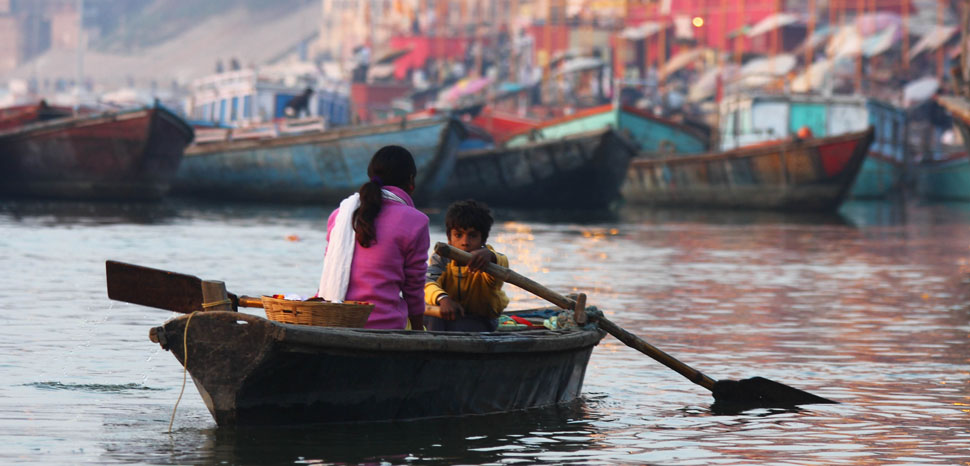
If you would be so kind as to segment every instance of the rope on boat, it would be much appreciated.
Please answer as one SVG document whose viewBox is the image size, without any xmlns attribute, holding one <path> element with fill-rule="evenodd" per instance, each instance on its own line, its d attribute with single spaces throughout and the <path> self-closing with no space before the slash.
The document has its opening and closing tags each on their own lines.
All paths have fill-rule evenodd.
<svg viewBox="0 0 970 466">
<path fill-rule="evenodd" d="M 168 430 L 168 433 L 172 434 L 172 428 L 177 408 L 184 393 L 187 377 L 188 356 L 187 349 L 187 335 L 190 322 L 192 318 L 197 312 L 192 312 L 187 319 L 183 333 L 183 380 L 179 396 L 174 406 Z"/>
</svg>

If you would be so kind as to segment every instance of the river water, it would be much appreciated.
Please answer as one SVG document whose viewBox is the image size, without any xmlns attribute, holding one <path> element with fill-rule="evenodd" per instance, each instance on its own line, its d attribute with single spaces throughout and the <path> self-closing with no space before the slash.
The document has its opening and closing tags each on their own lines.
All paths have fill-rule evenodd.
<svg viewBox="0 0 970 466">
<path fill-rule="evenodd" d="M 329 208 L 200 204 L 174 200 L 156 204 L 74 203 L 7 201 L 0 203 L 0 301 L 0 463 L 294 464 L 468 464 L 535 463 L 706 465 L 717 464 L 970 464 L 970 204 L 911 205 L 853 202 L 829 217 L 740 212 L 621 210 L 615 213 L 500 212 L 489 242 L 508 255 L 515 270 L 561 292 L 582 291 L 616 323 L 718 380 L 762 376 L 842 402 L 790 410 L 760 409 L 731 414 L 712 412 L 709 392 L 608 336 L 595 349 L 586 375 L 583 400 L 566 406 L 511 414 L 432 421 L 324 427 L 237 429 L 217 428 L 190 380 L 173 418 L 182 383 L 182 368 L 172 356 L 148 340 L 148 329 L 172 317 L 173 313 L 107 300 L 103 261 L 113 259 L 222 280 L 236 294 L 312 293 L 319 277 Z M 513 309 L 541 305 L 537 299 L 507 284 Z M 444 240 L 441 211 L 432 211 L 432 241 Z"/>
</svg>

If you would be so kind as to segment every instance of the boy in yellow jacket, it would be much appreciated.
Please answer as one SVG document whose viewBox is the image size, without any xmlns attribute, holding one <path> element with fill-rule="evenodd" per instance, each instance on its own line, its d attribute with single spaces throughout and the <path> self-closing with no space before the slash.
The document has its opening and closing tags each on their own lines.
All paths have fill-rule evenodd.
<svg viewBox="0 0 970 466">
<path fill-rule="evenodd" d="M 425 323 L 428 330 L 483 332 L 496 331 L 497 319 L 508 304 L 509 299 L 501 288 L 504 282 L 484 272 L 484 266 L 490 262 L 508 268 L 508 258 L 486 244 L 487 239 L 493 219 L 487 205 L 471 200 L 453 203 L 446 213 L 445 221 L 449 244 L 472 254 L 472 259 L 467 266 L 460 266 L 453 261 L 435 254 L 430 258 L 425 287 L 425 300 L 427 305 L 438 305 L 441 309 L 441 318 L 425 316 Z"/>
</svg>

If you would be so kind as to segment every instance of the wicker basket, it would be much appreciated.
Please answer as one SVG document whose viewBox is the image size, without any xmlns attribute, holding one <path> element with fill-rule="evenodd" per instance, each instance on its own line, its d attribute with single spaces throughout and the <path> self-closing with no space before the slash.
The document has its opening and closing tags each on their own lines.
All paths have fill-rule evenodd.
<svg viewBox="0 0 970 466">
<path fill-rule="evenodd" d="M 302 301 L 279 299 L 262 295 L 261 300 L 267 316 L 271 320 L 284 323 L 330 327 L 363 328 L 366 323 L 374 305 L 366 302 L 346 301 L 342 303 L 336 303 L 324 301 Z"/>
</svg>

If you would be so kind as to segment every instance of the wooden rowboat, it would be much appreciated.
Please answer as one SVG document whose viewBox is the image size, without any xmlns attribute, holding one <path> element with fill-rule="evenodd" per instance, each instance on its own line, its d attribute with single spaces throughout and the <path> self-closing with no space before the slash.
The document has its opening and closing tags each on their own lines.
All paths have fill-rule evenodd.
<svg viewBox="0 0 970 466">
<path fill-rule="evenodd" d="M 631 158 L 636 154 L 634 143 L 613 129 L 607 127 L 552 140 L 543 140 L 513 147 L 476 150 L 459 153 L 452 181 L 436 196 L 436 200 L 449 201 L 473 198 L 492 205 L 522 208 L 603 208 L 619 198 L 621 185 Z"/>
<path fill-rule="evenodd" d="M 213 417 L 219 426 L 385 421 L 496 413 L 553 405 L 575 400 L 579 395 L 592 349 L 606 334 L 594 326 L 564 330 L 523 330 L 488 333 L 432 332 L 336 328 L 284 324 L 238 312 L 210 311 L 181 316 L 151 330 L 150 337 L 186 366 Z"/>
<path fill-rule="evenodd" d="M 875 134 L 871 126 L 868 130 L 831 137 L 794 141 L 789 140 L 744 147 L 727 151 L 697 155 L 656 158 L 639 158 L 632 161 L 622 193 L 630 203 L 667 206 L 768 209 L 798 211 L 834 211 L 842 202 L 856 177 Z"/>
</svg>

